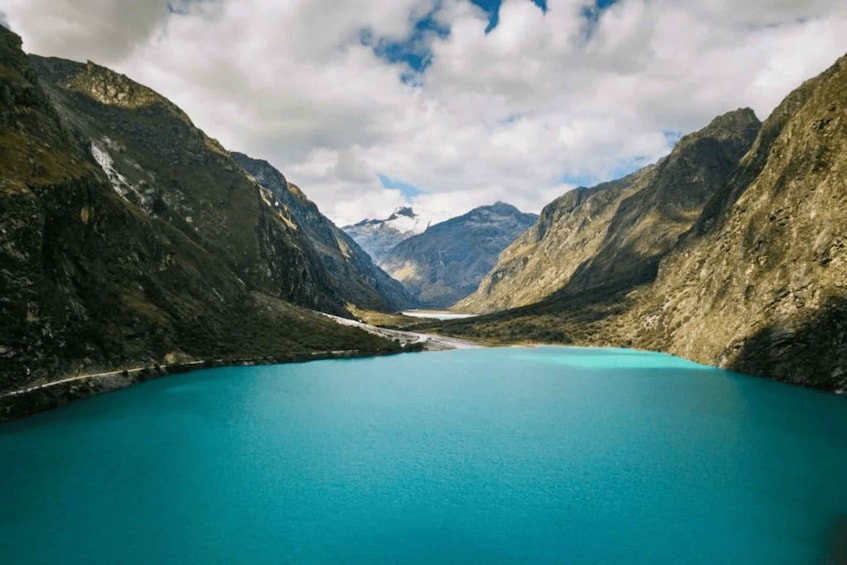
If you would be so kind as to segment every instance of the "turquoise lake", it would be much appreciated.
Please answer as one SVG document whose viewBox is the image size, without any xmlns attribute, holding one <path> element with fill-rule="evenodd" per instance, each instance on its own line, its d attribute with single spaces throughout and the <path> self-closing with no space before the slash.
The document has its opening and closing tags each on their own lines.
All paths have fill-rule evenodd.
<svg viewBox="0 0 847 565">
<path fill-rule="evenodd" d="M 623 350 L 547 347 L 482 349 L 271 366 L 212 369 L 171 377 L 90 399 L 0 427 L 0 562 L 5 563 L 603 563 L 826 563 L 847 545 L 847 398 L 703 367 L 671 356 Z"/>
</svg>

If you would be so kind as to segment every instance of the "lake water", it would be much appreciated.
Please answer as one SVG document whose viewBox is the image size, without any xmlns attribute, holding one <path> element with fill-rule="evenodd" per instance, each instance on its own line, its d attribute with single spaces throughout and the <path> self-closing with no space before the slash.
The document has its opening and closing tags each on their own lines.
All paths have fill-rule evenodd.
<svg viewBox="0 0 847 565">
<path fill-rule="evenodd" d="M 816 563 L 832 554 L 838 528 L 847 542 L 847 399 L 700 366 L 670 356 L 617 350 L 548 347 L 469 350 L 276 366 L 213 369 L 171 377 L 72 404 L 65 408 L 0 427 L 0 562 L 7 563 L 697 563 Z"/>
</svg>

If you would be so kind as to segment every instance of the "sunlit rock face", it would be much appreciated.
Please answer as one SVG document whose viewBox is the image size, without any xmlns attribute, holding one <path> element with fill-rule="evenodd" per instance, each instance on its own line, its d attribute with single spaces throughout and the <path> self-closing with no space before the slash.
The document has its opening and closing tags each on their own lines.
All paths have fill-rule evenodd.
<svg viewBox="0 0 847 565">
<path fill-rule="evenodd" d="M 537 302 L 564 288 L 572 291 L 605 288 L 611 292 L 652 280 L 655 276 L 659 261 L 673 248 L 679 235 L 691 227 L 707 202 L 729 177 L 756 137 L 760 123 L 751 110 L 741 109 L 718 117 L 703 129 L 682 138 L 668 157 L 624 178 L 590 188 L 579 188 L 569 192 L 545 207 L 537 224 L 502 253 L 496 266 L 483 280 L 478 290 L 457 307 L 474 312 L 488 312 L 521 306 Z"/>
</svg>

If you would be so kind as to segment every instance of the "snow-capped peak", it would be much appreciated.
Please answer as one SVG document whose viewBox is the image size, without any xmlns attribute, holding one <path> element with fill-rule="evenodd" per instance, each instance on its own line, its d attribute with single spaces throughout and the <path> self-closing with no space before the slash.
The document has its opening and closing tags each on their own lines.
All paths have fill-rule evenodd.
<svg viewBox="0 0 847 565">
<path fill-rule="evenodd" d="M 397 209 L 384 221 L 384 225 L 388 226 L 403 234 L 416 234 L 424 232 L 428 226 L 429 222 L 425 221 L 422 217 L 415 213 L 411 207 L 405 206 Z"/>
</svg>

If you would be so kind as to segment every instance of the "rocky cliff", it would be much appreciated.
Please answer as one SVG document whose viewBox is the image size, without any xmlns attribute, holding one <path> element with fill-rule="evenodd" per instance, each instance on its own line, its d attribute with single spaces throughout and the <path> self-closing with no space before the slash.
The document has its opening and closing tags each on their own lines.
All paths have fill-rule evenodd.
<svg viewBox="0 0 847 565">
<path fill-rule="evenodd" d="M 694 223 L 708 200 L 726 181 L 755 139 L 760 123 L 751 110 L 742 109 L 718 117 L 702 130 L 682 138 L 668 157 L 625 178 L 589 189 L 581 188 L 571 191 L 545 207 L 536 225 L 503 252 L 494 268 L 483 280 L 476 292 L 458 305 L 457 309 L 479 312 L 488 312 L 534 303 L 562 289 L 577 292 L 603 288 L 611 294 L 655 279 L 659 262 L 674 246 L 678 237 Z"/>
<path fill-rule="evenodd" d="M 332 354 L 397 350 L 395 344 L 331 322 L 299 305 L 342 311 L 345 299 L 341 290 L 333 288 L 314 250 L 288 212 L 268 204 L 268 194 L 246 174 L 219 145 L 196 129 L 182 112 L 152 91 L 98 66 L 34 58 L 44 83 L 22 51 L 20 38 L 0 26 L 0 318 L 0 408 L 27 402 L 25 397 L 2 394 L 51 382 L 63 376 L 140 366 L 168 365 L 210 359 L 220 362 L 299 359 Z M 57 396 L 49 402 L 62 403 L 67 397 Z"/>
<path fill-rule="evenodd" d="M 673 255 L 663 262 L 657 283 L 632 312 L 614 329 L 637 334 L 640 346 L 659 347 L 696 360 L 795 383 L 830 389 L 847 390 L 847 57 L 842 57 L 826 72 L 802 85 L 777 107 L 765 123 L 755 145 Z"/>
<path fill-rule="evenodd" d="M 806 82 L 782 102 L 763 124 L 751 148 L 707 202 L 699 216 L 659 262 L 655 279 L 604 293 L 601 280 L 596 287 L 576 286 L 529 306 L 449 326 L 456 333 L 513 339 L 533 339 L 595 345 L 611 345 L 663 350 L 705 363 L 828 390 L 847 391 L 847 180 L 847 56 L 819 76 Z M 588 261 L 599 261 L 600 251 Z"/>
<path fill-rule="evenodd" d="M 442 308 L 450 306 L 476 289 L 481 279 L 493 266 L 499 253 L 530 227 L 538 219 L 536 215 L 523 213 L 513 206 L 499 202 L 493 205 L 476 208 L 463 215 L 429 227 L 424 233 L 409 238 L 396 245 L 382 263 L 384 269 L 407 288 L 425 307 Z"/>
</svg>

